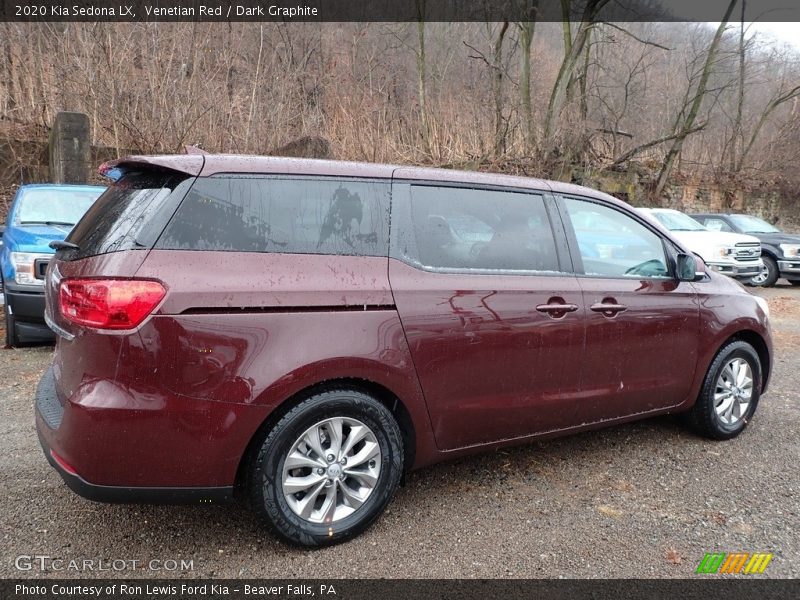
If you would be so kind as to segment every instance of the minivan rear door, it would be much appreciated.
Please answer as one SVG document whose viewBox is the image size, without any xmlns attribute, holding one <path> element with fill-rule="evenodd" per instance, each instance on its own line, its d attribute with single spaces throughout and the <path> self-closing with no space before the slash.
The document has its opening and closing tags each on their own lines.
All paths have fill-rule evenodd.
<svg viewBox="0 0 800 600">
<path fill-rule="evenodd" d="M 584 315 L 580 288 L 570 269 L 562 231 L 554 230 L 549 195 L 547 191 L 530 191 L 432 183 L 394 181 L 392 195 L 391 253 L 389 275 L 394 297 L 431 416 L 438 446 L 447 450 L 517 438 L 570 426 L 575 416 L 584 338 Z"/>
<path fill-rule="evenodd" d="M 131 165 L 98 199 L 66 238 L 72 249 L 60 249 L 49 263 L 45 279 L 47 324 L 57 333 L 54 362 L 59 398 L 70 398 L 81 385 L 102 385 L 103 381 L 119 372 L 121 353 L 126 344 L 136 344 L 138 339 L 96 331 L 79 324 L 62 314 L 60 291 L 64 280 L 105 279 L 127 280 L 134 277 L 146 258 L 150 249 L 193 181 L 189 174 L 143 165 Z M 157 357 L 140 351 L 141 360 L 136 365 L 142 372 L 145 359 L 156 365 Z"/>
</svg>

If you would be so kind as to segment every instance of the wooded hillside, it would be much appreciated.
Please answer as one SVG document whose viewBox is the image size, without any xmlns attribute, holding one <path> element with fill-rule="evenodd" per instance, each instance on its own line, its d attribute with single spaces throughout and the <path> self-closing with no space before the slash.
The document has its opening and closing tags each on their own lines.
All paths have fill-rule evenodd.
<svg viewBox="0 0 800 600">
<path fill-rule="evenodd" d="M 608 0 L 589 0 L 583 22 L 557 23 L 270 24 L 154 23 L 0 24 L 0 137 L 43 138 L 57 110 L 76 110 L 89 114 L 96 145 L 152 152 L 179 152 L 184 144 L 199 144 L 211 151 L 262 153 L 302 136 L 317 136 L 329 142 L 333 157 L 347 159 L 492 168 L 560 178 L 565 168 L 644 169 L 655 197 L 675 178 L 704 179 L 733 187 L 769 185 L 792 192 L 800 181 L 797 164 L 800 153 L 800 56 L 785 46 L 746 31 L 735 19 L 735 2 L 729 8 L 730 23 L 717 29 L 702 23 L 595 23 L 592 16 Z"/>
</svg>

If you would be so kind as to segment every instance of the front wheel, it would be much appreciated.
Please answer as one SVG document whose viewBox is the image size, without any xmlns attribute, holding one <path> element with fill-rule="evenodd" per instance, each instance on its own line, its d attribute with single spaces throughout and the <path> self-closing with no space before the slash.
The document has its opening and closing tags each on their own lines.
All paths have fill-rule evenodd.
<svg viewBox="0 0 800 600">
<path fill-rule="evenodd" d="M 749 282 L 753 285 L 765 287 L 770 287 L 774 286 L 780 276 L 778 266 L 775 260 L 767 256 L 763 256 L 762 258 L 764 265 L 762 272 L 752 278 Z"/>
<path fill-rule="evenodd" d="M 719 440 L 732 439 L 743 431 L 754 414 L 759 400 L 762 381 L 761 364 L 757 353 L 751 345 L 742 341 L 736 341 L 728 344 L 720 350 L 709 368 L 697 401 L 687 417 L 690 424 L 695 431 L 706 437 Z"/>
<path fill-rule="evenodd" d="M 383 511 L 393 496 L 402 475 L 404 451 L 401 432 L 392 414 L 382 403 L 360 391 L 340 389 L 319 393 L 305 400 L 280 419 L 266 435 L 257 451 L 249 473 L 249 495 L 256 511 L 279 536 L 291 543 L 309 546 L 331 545 L 354 537 L 371 525 Z"/>
</svg>

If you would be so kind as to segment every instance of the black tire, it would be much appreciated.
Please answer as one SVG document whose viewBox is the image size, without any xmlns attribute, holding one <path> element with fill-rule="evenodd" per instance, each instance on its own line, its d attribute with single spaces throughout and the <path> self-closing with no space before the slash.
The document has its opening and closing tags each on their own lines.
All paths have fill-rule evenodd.
<svg viewBox="0 0 800 600">
<path fill-rule="evenodd" d="M 717 353 L 708 370 L 698 398 L 694 406 L 686 416 L 686 420 L 692 429 L 702 436 L 717 440 L 725 440 L 734 438 L 742 432 L 752 418 L 758 404 L 762 382 L 761 364 L 757 353 L 751 345 L 742 341 L 735 341 L 726 345 Z M 749 365 L 753 375 L 752 395 L 747 410 L 737 423 L 730 425 L 723 422 L 715 410 L 714 398 L 717 382 L 724 368 L 735 358 L 744 359 Z"/>
<path fill-rule="evenodd" d="M 273 532 L 289 543 L 307 546 L 324 546 L 343 542 L 363 532 L 380 516 L 394 495 L 401 478 L 404 461 L 403 439 L 398 424 L 391 413 L 383 404 L 363 392 L 346 389 L 331 389 L 307 398 L 284 416 L 269 430 L 262 434 L 263 440 L 257 444 L 248 472 L 248 494 L 254 510 Z M 312 522 L 293 512 L 283 494 L 282 476 L 285 459 L 295 443 L 304 433 L 318 423 L 336 416 L 358 420 L 369 428 L 376 438 L 381 454 L 379 477 L 364 503 L 352 513 L 328 524 Z"/>
<path fill-rule="evenodd" d="M 15 320 L 13 316 L 8 311 L 8 307 L 6 304 L 5 309 L 5 343 L 7 347 L 16 347 L 20 345 L 20 340 L 16 331 Z"/>
<path fill-rule="evenodd" d="M 751 279 L 750 282 L 754 285 L 762 287 L 771 287 L 775 285 L 780 276 L 779 268 L 775 260 L 768 256 L 762 256 L 762 259 L 767 272 L 766 279 L 760 283 L 756 283 L 755 278 Z"/>
</svg>

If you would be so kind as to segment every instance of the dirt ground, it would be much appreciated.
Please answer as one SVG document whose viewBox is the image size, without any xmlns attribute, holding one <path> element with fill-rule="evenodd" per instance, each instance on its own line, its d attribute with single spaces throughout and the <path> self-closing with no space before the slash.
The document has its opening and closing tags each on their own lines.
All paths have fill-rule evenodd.
<svg viewBox="0 0 800 600">
<path fill-rule="evenodd" d="M 33 424 L 33 390 L 52 353 L 48 347 L 0 351 L 0 483 L 3 487 L 0 517 L 0 577 L 80 576 L 181 577 L 488 577 L 691 577 L 706 552 L 771 552 L 775 555 L 764 576 L 800 577 L 800 395 L 797 384 L 800 363 L 800 288 L 781 285 L 759 292 L 771 305 L 776 354 L 772 383 L 747 431 L 732 442 L 711 442 L 687 433 L 675 418 L 660 418 L 443 464 L 411 474 L 386 513 L 365 535 L 345 545 L 312 551 L 287 547 L 269 535 L 243 505 L 199 507 L 102 505 L 83 500 L 68 490 L 40 453 Z M 67 561 L 128 561 L 120 571 L 88 571 L 18 570 L 20 556 L 43 555 Z M 183 569 L 165 571 L 170 560 L 186 562 Z"/>
</svg>

